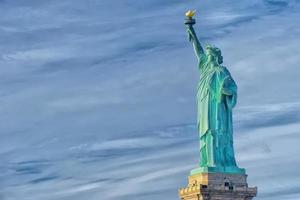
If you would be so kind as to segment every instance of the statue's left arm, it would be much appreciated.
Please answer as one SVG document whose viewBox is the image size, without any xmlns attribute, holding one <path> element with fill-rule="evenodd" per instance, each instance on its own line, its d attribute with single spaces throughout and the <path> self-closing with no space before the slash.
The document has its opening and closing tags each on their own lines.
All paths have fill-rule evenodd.
<svg viewBox="0 0 300 200">
<path fill-rule="evenodd" d="M 235 105 L 237 101 L 237 86 L 235 82 L 234 81 L 231 76 L 227 76 L 224 81 L 222 89 L 222 94 L 225 95 L 227 105 L 229 108 L 233 108 Z"/>
</svg>

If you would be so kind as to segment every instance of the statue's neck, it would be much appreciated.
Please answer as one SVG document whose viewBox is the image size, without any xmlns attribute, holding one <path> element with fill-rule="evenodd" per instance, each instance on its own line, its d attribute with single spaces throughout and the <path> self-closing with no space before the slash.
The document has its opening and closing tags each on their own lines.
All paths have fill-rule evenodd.
<svg viewBox="0 0 300 200">
<path fill-rule="evenodd" d="M 209 55 L 207 61 L 207 62 L 210 67 L 214 67 L 215 66 L 219 64 L 217 63 L 215 58 L 213 56 Z"/>
</svg>

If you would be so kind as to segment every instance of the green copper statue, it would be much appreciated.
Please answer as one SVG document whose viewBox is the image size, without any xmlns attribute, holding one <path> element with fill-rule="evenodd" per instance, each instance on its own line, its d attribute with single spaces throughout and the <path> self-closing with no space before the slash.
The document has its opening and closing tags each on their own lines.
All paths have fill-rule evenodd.
<svg viewBox="0 0 300 200">
<path fill-rule="evenodd" d="M 229 71 L 222 65 L 223 59 L 220 49 L 207 45 L 204 51 L 199 41 L 193 28 L 195 21 L 193 18 L 194 11 L 188 11 L 186 14 L 185 24 L 190 42 L 192 42 L 198 61 L 198 66 L 200 74 L 200 79 L 197 90 L 197 96 L 198 116 L 197 123 L 200 140 L 200 157 L 199 168 L 192 170 L 191 174 L 212 172 L 229 173 L 245 173 L 245 170 L 237 167 L 234 154 L 233 141 L 232 112 L 237 100 L 237 87 Z"/>
</svg>

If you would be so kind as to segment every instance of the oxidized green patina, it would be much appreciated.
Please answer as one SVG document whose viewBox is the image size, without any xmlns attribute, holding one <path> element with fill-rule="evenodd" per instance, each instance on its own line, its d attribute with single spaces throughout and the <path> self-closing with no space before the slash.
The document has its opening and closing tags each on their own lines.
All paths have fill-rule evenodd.
<svg viewBox="0 0 300 200">
<path fill-rule="evenodd" d="M 197 89 L 197 96 L 198 116 L 197 123 L 200 140 L 200 158 L 199 167 L 191 171 L 191 174 L 210 172 L 233 173 L 245 173 L 245 170 L 237 167 L 234 154 L 233 141 L 232 112 L 237 100 L 237 86 L 230 73 L 222 64 L 223 60 L 220 49 L 207 45 L 204 51 L 199 41 L 193 28 L 195 21 L 191 16 L 187 16 L 185 23 L 189 39 L 192 43 L 198 60 L 198 66 L 200 74 L 200 80 Z"/>
</svg>

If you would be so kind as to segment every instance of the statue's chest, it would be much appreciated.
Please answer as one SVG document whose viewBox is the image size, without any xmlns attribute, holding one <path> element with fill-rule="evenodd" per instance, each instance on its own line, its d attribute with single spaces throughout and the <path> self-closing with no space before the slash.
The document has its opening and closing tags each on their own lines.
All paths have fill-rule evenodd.
<svg viewBox="0 0 300 200">
<path fill-rule="evenodd" d="M 198 95 L 203 96 L 205 96 L 209 94 L 216 96 L 220 96 L 218 95 L 217 95 L 220 91 L 222 87 L 222 73 L 218 70 L 208 70 L 206 71 L 205 71 L 201 74 L 200 79 L 198 86 Z"/>
<path fill-rule="evenodd" d="M 200 76 L 200 80 L 199 83 L 202 84 L 213 86 L 214 86 L 218 87 L 221 83 L 223 78 L 222 73 L 222 71 L 217 69 L 209 69 L 207 70 L 203 70 L 203 71 Z"/>
</svg>

